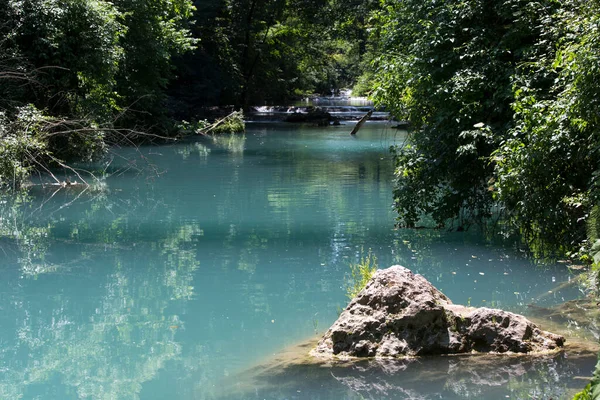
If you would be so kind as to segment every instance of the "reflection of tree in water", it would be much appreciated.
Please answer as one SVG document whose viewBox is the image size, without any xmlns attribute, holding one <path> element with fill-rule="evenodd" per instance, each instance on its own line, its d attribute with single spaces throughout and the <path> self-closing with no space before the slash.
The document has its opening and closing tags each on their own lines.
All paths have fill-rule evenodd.
<svg viewBox="0 0 600 400">
<path fill-rule="evenodd" d="M 30 225 L 26 216 L 36 211 L 30 202 L 32 198 L 24 191 L 20 191 L 13 196 L 5 195 L 0 196 L 0 236 L 3 240 L 0 244 L 0 253 L 7 259 L 18 259 L 23 275 L 35 275 L 42 273 L 54 271 L 57 267 L 45 261 L 45 255 L 49 246 L 48 233 L 49 226 L 43 224 L 39 225 Z"/>
<path fill-rule="evenodd" d="M 246 136 L 245 134 L 232 133 L 230 134 L 221 134 L 211 135 L 210 137 L 213 143 L 218 147 L 225 150 L 232 155 L 240 157 L 242 156 L 245 148 Z"/>
<path fill-rule="evenodd" d="M 58 398 L 137 399 L 143 383 L 152 379 L 168 360 L 178 359 L 182 348 L 175 340 L 175 333 L 185 327 L 177 312 L 193 294 L 192 278 L 199 265 L 195 253 L 189 243 L 203 231 L 194 223 L 181 224 L 172 220 L 155 233 L 162 236 L 147 242 L 148 223 L 132 224 L 126 212 L 101 225 L 93 222 L 98 215 L 114 207 L 103 194 L 83 197 L 84 206 L 75 204 L 68 209 L 69 217 L 54 201 L 39 205 L 46 200 L 22 195 L 3 198 L 0 207 L 0 233 L 2 237 L 2 250 L 7 256 L 1 266 L 7 273 L 0 284 L 3 316 L 0 320 L 1 325 L 0 398 L 13 399 L 36 397 L 39 385 L 56 388 Z M 70 274 L 73 269 L 85 269 L 86 274 Z"/>
<path fill-rule="evenodd" d="M 167 360 L 175 358 L 180 352 L 180 347 L 174 340 L 174 328 L 181 324 L 176 315 L 157 314 L 154 303 L 149 308 L 145 302 L 156 300 L 151 298 L 141 302 L 131 293 L 130 282 L 123 273 L 115 273 L 110 276 L 105 297 L 101 300 L 89 323 L 81 324 L 71 321 L 72 306 L 59 301 L 50 303 L 51 311 L 46 307 L 35 311 L 30 305 L 19 322 L 18 339 L 15 350 L 29 352 L 29 361 L 16 368 L 11 366 L 11 376 L 21 369 L 22 379 L 9 378 L 3 385 L 8 388 L 16 384 L 24 387 L 51 381 L 57 374 L 64 385 L 77 389 L 78 397 L 100 399 L 133 399 L 139 393 L 142 383 L 151 379 Z M 8 391 L 17 393 L 22 391 L 17 389 Z"/>
</svg>

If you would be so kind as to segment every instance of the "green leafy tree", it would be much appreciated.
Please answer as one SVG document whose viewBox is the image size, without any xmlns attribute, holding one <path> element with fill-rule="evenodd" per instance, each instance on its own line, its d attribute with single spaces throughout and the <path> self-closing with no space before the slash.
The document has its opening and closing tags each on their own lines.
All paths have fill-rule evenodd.
<svg viewBox="0 0 600 400">
<path fill-rule="evenodd" d="M 284 103 L 291 98 L 313 93 L 329 94 L 334 89 L 351 87 L 369 64 L 365 55 L 369 47 L 370 11 L 378 7 L 378 2 L 371 0 L 357 0 L 350 3 L 338 1 L 316 0 L 305 1 L 293 0 L 213 0 L 195 2 L 197 23 L 192 28 L 195 37 L 202 37 L 198 50 L 177 61 L 182 75 L 171 88 L 172 106 L 183 117 L 194 113 L 201 105 L 232 104 L 241 107 L 267 103 Z"/>
<path fill-rule="evenodd" d="M 88 161 L 106 151 L 106 145 L 123 139 L 129 143 L 137 138 L 135 132 L 153 130 L 165 133 L 169 123 L 163 110 L 166 84 L 173 74 L 172 57 L 192 48 L 195 40 L 191 38 L 187 25 L 194 7 L 189 0 L 158 1 L 52 0 L 0 0 L 0 110 L 1 114 L 0 147 L 6 161 L 0 171 L 1 184 L 23 179 L 32 168 L 46 169 L 49 161 L 62 165 L 59 159 Z M 27 124 L 33 115 L 36 124 Z"/>
<path fill-rule="evenodd" d="M 119 21 L 120 14 L 113 4 L 105 1 L 80 1 L 76 0 L 64 1 L 53 0 L 35 1 L 25 0 L 23 1 L 7 1 L 4 11 L 6 39 L 2 57 L 16 59 L 19 63 L 19 70 L 30 74 L 29 84 L 27 90 L 8 94 L 13 102 L 32 103 L 41 109 L 45 109 L 53 115 L 77 116 L 93 114 L 96 118 L 107 118 L 114 104 L 115 78 L 123 52 L 118 43 L 125 29 Z"/>
<path fill-rule="evenodd" d="M 450 219 L 460 219 L 460 225 L 484 221 L 494 211 L 501 211 L 508 228 L 521 234 L 538 256 L 585 250 L 586 222 L 594 206 L 598 204 L 598 135 L 600 86 L 597 81 L 600 49 L 598 2 L 565 1 L 533 2 L 514 0 L 500 3 L 482 0 L 431 2 L 385 2 L 384 10 L 379 16 L 383 54 L 379 60 L 377 100 L 388 107 L 397 116 L 409 120 L 412 126 L 407 146 L 395 149 L 397 166 L 394 195 L 401 225 L 413 226 L 423 214 L 429 214 L 440 226 Z"/>
<path fill-rule="evenodd" d="M 598 137 L 600 118 L 598 73 L 600 46 L 598 2 L 565 1 L 562 8 L 549 19 L 542 21 L 544 34 L 537 46 L 542 55 L 532 63 L 522 65 L 515 79 L 514 126 L 510 134 L 494 154 L 497 178 L 496 197 L 506 205 L 511 223 L 519 229 L 541 254 L 549 249 L 576 250 L 586 236 L 586 221 L 598 199 L 597 177 L 600 170 L 598 149 L 600 144 Z M 550 48 L 546 42 L 554 44 L 556 49 Z"/>
<path fill-rule="evenodd" d="M 197 43 L 195 51 L 186 53 L 175 59 L 178 75 L 169 88 L 171 113 L 182 118 L 187 118 L 196 113 L 198 107 L 208 105 L 233 104 L 239 95 L 239 70 L 236 59 L 236 51 L 230 14 L 225 0 L 197 0 L 193 2 L 196 9 L 193 18 L 196 22 L 190 28 L 193 37 L 202 39 Z"/>
<path fill-rule="evenodd" d="M 409 120 L 412 126 L 408 146 L 396 149 L 397 159 L 396 185 L 394 196 L 402 225 L 413 226 L 422 214 L 430 214 L 441 226 L 450 219 L 460 219 L 461 226 L 490 217 L 495 202 L 489 187 L 494 171 L 489 158 L 512 127 L 512 79 L 519 65 L 532 60 L 536 55 L 531 46 L 540 38 L 539 21 L 551 13 L 552 3 L 534 3 L 516 0 L 501 3 L 482 0 L 463 1 L 422 2 L 416 1 L 384 2 L 384 11 L 380 14 L 383 55 L 378 61 L 378 88 L 375 95 L 378 102 L 385 105 L 398 117 Z"/>
<path fill-rule="evenodd" d="M 120 0 L 112 2 L 123 15 L 122 22 L 126 30 L 120 44 L 123 50 L 123 60 L 119 65 L 119 70 L 115 77 L 120 98 L 119 105 L 123 109 L 129 110 L 119 122 L 120 126 L 148 126 L 150 121 L 152 127 L 163 132 L 170 122 L 165 120 L 166 90 L 168 82 L 174 77 L 174 69 L 173 58 L 193 49 L 197 41 L 190 36 L 190 22 L 194 9 L 192 2 L 187 0 Z"/>
</svg>

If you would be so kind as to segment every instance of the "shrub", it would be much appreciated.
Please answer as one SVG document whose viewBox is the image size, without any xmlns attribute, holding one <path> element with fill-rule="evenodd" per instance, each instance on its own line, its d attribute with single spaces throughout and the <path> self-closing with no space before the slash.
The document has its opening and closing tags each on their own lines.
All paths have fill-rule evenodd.
<svg viewBox="0 0 600 400">
<path fill-rule="evenodd" d="M 29 175 L 32 169 L 36 167 L 40 160 L 47 155 L 46 144 L 41 140 L 38 135 L 44 124 L 46 117 L 32 105 L 19 108 L 14 116 L 10 117 L 4 112 L 0 112 L 0 187 L 7 187 L 18 188 Z"/>
<path fill-rule="evenodd" d="M 176 128 L 179 134 L 185 136 L 199 133 L 206 129 L 212 125 L 208 121 L 204 120 L 198 120 L 194 122 L 190 122 L 183 120 L 176 125 Z"/>
<path fill-rule="evenodd" d="M 244 114 L 240 111 L 237 111 L 232 113 L 223 119 L 219 121 L 212 125 L 212 127 L 208 129 L 209 133 L 213 134 L 236 133 L 241 133 L 245 132 Z"/>
<path fill-rule="evenodd" d="M 374 274 L 378 268 L 376 256 L 373 254 L 370 248 L 366 256 L 361 256 L 359 263 L 355 264 L 354 263 L 350 264 L 350 277 L 346 283 L 346 288 L 347 296 L 352 299 L 363 289 Z"/>
</svg>

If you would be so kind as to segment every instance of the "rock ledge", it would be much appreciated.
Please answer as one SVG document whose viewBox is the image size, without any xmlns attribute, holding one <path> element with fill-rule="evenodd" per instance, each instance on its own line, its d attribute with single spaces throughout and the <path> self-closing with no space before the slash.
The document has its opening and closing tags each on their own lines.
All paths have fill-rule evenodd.
<svg viewBox="0 0 600 400">
<path fill-rule="evenodd" d="M 467 307 L 455 304 L 422 276 L 400 266 L 393 266 L 387 269 L 377 271 L 367 285 L 350 303 L 337 320 L 325 334 L 311 354 L 318 357 L 396 357 L 483 352 L 508 353 L 534 353 L 557 349 L 563 346 L 565 337 L 541 330 L 535 324 L 520 315 L 496 309 Z"/>
</svg>

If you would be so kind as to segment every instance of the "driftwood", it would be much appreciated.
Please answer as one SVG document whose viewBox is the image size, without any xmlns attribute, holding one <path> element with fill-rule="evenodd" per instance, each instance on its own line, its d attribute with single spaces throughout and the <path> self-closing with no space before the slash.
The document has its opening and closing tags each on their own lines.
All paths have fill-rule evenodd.
<svg viewBox="0 0 600 400">
<path fill-rule="evenodd" d="M 237 117 L 240 113 L 239 111 L 234 111 L 223 118 L 213 123 L 207 127 L 202 129 L 197 130 L 197 134 L 204 135 L 204 136 L 209 134 L 209 133 L 215 129 L 220 125 L 230 119 Z"/>
<path fill-rule="evenodd" d="M 356 135 L 356 134 L 360 129 L 365 122 L 370 118 L 373 113 L 374 110 L 370 110 L 367 114 L 364 115 L 356 125 L 352 131 L 351 130 L 351 135 Z"/>
</svg>

